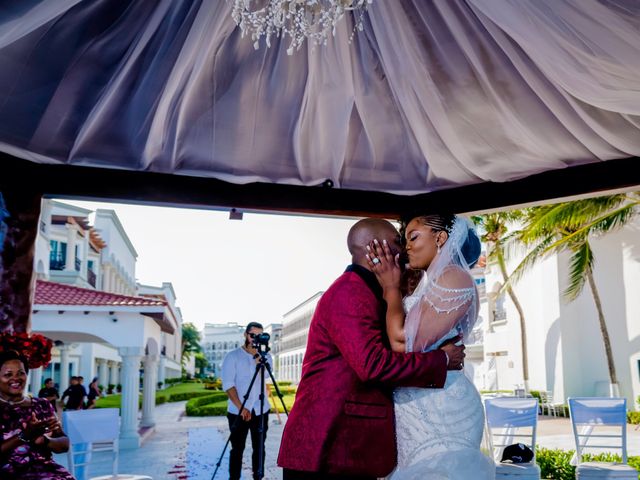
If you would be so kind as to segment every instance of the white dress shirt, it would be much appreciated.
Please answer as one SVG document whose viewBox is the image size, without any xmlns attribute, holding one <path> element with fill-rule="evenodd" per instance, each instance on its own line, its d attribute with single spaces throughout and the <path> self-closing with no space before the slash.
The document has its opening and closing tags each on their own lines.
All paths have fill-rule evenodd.
<svg viewBox="0 0 640 480">
<path fill-rule="evenodd" d="M 235 387 L 241 402 L 244 401 L 244 396 L 248 389 L 252 378 L 256 370 L 256 361 L 252 354 L 251 354 L 241 347 L 230 352 L 225 356 L 222 366 L 222 385 L 224 391 L 228 391 L 230 388 Z M 250 411 L 254 411 L 258 416 L 260 413 L 260 401 L 259 397 L 260 387 L 260 373 L 258 373 L 244 408 Z M 269 373 L 265 371 L 265 393 L 264 413 L 268 412 L 270 408 L 266 385 L 270 380 Z M 228 402 L 228 412 L 232 414 L 239 414 L 238 408 L 230 399 Z M 273 363 L 271 355 L 267 353 L 267 361 L 272 368 Z"/>
</svg>

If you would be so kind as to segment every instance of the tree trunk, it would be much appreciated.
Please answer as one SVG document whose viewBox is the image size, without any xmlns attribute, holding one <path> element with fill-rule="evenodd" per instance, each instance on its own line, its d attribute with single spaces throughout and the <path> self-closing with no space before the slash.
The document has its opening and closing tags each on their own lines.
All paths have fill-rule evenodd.
<svg viewBox="0 0 640 480">
<path fill-rule="evenodd" d="M 607 328 L 600 298 L 595 282 L 592 271 L 590 270 L 586 273 L 588 282 L 592 292 L 598 314 L 599 325 L 605 350 L 611 385 L 611 391 L 613 392 L 618 383 L 612 351 L 610 339 Z"/>
<path fill-rule="evenodd" d="M 525 323 L 524 312 L 522 307 L 511 286 L 509 285 L 506 290 L 518 313 L 519 317 L 521 336 L 522 366 L 522 370 L 524 386 L 526 392 L 529 393 L 529 380 L 528 357 L 527 340 Z M 503 252 L 501 245 L 498 240 L 495 245 L 498 263 L 505 283 L 507 282 L 508 278 Z"/>
</svg>

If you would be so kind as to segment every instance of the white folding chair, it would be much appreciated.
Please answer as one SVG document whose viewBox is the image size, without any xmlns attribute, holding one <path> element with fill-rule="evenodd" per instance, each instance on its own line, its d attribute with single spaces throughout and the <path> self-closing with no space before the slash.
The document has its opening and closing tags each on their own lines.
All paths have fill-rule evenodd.
<svg viewBox="0 0 640 480">
<path fill-rule="evenodd" d="M 119 409 L 114 408 L 98 409 L 67 411 L 63 413 L 63 424 L 70 441 L 70 447 L 68 453 L 68 465 L 71 472 L 79 480 L 85 480 L 87 467 L 91 462 L 92 453 L 112 451 L 113 455 L 112 466 L 112 474 L 99 477 L 94 477 L 90 480 L 152 480 L 152 477 L 141 475 L 134 475 L 118 474 L 118 463 L 119 447 L 118 443 L 120 424 Z"/>
<path fill-rule="evenodd" d="M 577 462 L 576 479 L 619 479 L 638 480 L 638 472 L 627 464 L 626 419 L 627 414 L 625 398 L 596 397 L 587 397 L 583 398 L 569 398 L 569 407 L 576 448 L 576 456 Z M 621 450 L 622 463 L 606 462 L 582 462 L 582 456 L 585 448 L 594 448 L 600 450 Z M 590 443 L 590 439 L 597 439 L 597 443 Z"/>
<path fill-rule="evenodd" d="M 540 480 L 541 472 L 535 460 L 536 435 L 538 408 L 537 398 L 499 397 L 485 399 L 485 405 L 487 428 L 492 446 L 494 458 L 496 462 L 496 479 Z M 527 463 L 504 463 L 500 462 L 504 448 L 509 445 L 518 442 L 523 443 L 530 447 L 534 453 L 533 459 Z"/>
</svg>

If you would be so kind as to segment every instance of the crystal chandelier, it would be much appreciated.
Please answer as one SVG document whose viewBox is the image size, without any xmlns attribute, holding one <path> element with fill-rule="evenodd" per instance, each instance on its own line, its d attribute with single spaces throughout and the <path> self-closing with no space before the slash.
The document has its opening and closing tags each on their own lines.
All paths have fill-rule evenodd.
<svg viewBox="0 0 640 480">
<path fill-rule="evenodd" d="M 329 35 L 335 35 L 336 25 L 343 17 L 346 12 L 352 11 L 354 15 L 354 29 L 349 40 L 351 40 L 356 30 L 362 31 L 363 17 L 365 12 L 373 0 L 233 0 L 232 17 L 242 32 L 242 36 L 249 35 L 254 42 L 254 47 L 258 49 L 260 40 L 264 35 L 267 48 L 271 45 L 270 41 L 272 35 L 284 38 L 289 35 L 291 42 L 287 52 L 290 56 L 294 51 L 300 49 L 306 39 L 315 45 L 326 45 Z"/>
</svg>

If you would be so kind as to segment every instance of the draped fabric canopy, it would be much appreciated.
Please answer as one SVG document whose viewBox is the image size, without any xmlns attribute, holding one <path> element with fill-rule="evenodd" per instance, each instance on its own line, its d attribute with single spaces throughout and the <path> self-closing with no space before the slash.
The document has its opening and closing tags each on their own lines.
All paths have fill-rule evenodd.
<svg viewBox="0 0 640 480">
<path fill-rule="evenodd" d="M 567 166 L 640 155 L 640 1 L 629 0 L 374 0 L 364 18 L 364 29 L 350 41 L 354 20 L 347 15 L 326 47 L 307 46 L 288 56 L 289 41 L 273 39 L 271 48 L 254 48 L 251 38 L 242 38 L 230 15 L 231 7 L 226 0 L 100 0 L 4 0 L 0 6 L 0 151 L 31 161 L 206 176 L 238 183 L 258 181 L 313 186 L 331 178 L 336 187 L 404 193 L 426 192 L 489 181 L 501 182 Z"/>
</svg>

